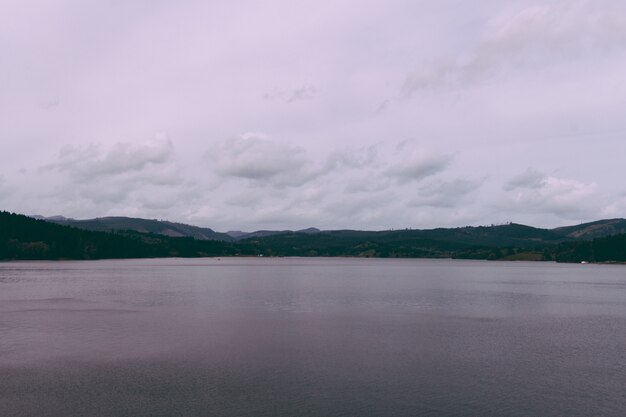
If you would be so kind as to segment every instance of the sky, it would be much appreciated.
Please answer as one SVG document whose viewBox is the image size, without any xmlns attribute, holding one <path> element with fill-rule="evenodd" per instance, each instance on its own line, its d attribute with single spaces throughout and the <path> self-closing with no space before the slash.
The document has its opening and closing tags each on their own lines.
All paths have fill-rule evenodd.
<svg viewBox="0 0 626 417">
<path fill-rule="evenodd" d="M 0 209 L 26 214 L 59 215 L 80 219 L 117 215 L 178 221 L 220 230 L 297 229 L 309 227 L 370 229 L 455 227 L 513 222 L 542 227 L 554 227 L 607 218 L 626 217 L 626 189 L 624 159 L 626 152 L 626 1 L 444 0 L 268 0 L 264 1 L 222 0 L 9 0 L 0 2 Z"/>
</svg>

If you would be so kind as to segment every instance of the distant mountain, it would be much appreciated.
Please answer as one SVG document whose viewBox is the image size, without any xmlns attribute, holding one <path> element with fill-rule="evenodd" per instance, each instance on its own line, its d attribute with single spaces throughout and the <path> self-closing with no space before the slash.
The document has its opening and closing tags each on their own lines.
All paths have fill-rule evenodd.
<svg viewBox="0 0 626 417">
<path fill-rule="evenodd" d="M 260 230 L 252 232 L 245 232 L 237 237 L 236 240 L 241 240 L 245 239 L 261 237 L 265 237 L 277 235 L 294 233 L 293 231 L 287 230 L 278 231 L 270 230 Z"/>
<path fill-rule="evenodd" d="M 24 259 L 28 260 L 63 259 L 102 259 L 168 257 L 186 257 L 256 255 L 253 248 L 242 245 L 236 247 L 228 242 L 212 240 L 200 240 L 188 237 L 175 238 L 162 235 L 148 234 L 131 231 L 111 233 L 87 230 L 58 224 L 47 220 L 40 220 L 22 215 L 0 211 L 0 260 L 9 260 Z"/>
<path fill-rule="evenodd" d="M 321 231 L 321 230 L 314 227 L 310 227 L 310 228 L 303 229 L 296 231 L 299 233 L 313 234 L 320 233 Z"/>
<path fill-rule="evenodd" d="M 447 257 L 489 259 L 517 258 L 521 252 L 528 252 L 533 259 L 550 259 L 549 249 L 568 239 L 557 235 L 549 230 L 516 224 L 507 225 L 453 228 L 446 229 L 367 231 L 349 230 L 319 231 L 315 233 L 291 232 L 284 232 L 267 235 L 259 234 L 240 239 L 239 242 L 254 245 L 265 250 L 267 255 L 274 256 L 356 256 L 379 257 L 427 257 L 436 258 Z"/>
<path fill-rule="evenodd" d="M 227 234 L 237 241 L 240 240 L 252 238 L 274 236 L 272 235 L 287 234 L 298 233 L 313 234 L 320 233 L 322 230 L 312 227 L 295 231 L 289 230 L 276 231 L 272 230 L 260 230 L 252 232 L 232 231 L 227 232 Z"/>
<path fill-rule="evenodd" d="M 238 231 L 228 231 L 225 233 L 234 239 L 237 239 L 243 236 L 245 236 L 249 234 L 248 232 Z"/>
<path fill-rule="evenodd" d="M 192 237 L 199 240 L 207 240 L 234 241 L 232 237 L 225 233 L 216 232 L 209 228 L 204 228 L 185 224 L 166 221 L 124 217 L 106 217 L 83 220 L 79 220 L 71 219 L 60 216 L 50 217 L 43 220 L 87 230 L 108 232 L 113 231 L 127 231 L 129 230 L 141 233 L 152 233 L 172 237 Z"/>
<path fill-rule="evenodd" d="M 414 230 L 410 229 L 377 231 L 343 230 L 323 231 L 313 228 L 291 231 L 260 230 L 253 232 L 232 231 L 220 234 L 211 229 L 164 221 L 122 217 L 108 217 L 85 220 L 76 220 L 58 216 L 43 221 L 0 211 L 0 259 L 86 259 L 138 257 L 254 255 L 275 256 L 322 256 L 446 258 L 506 260 L 554 260 L 565 262 L 595 261 L 600 262 L 622 262 L 626 260 L 626 219 L 611 219 L 553 229 L 545 229 L 512 223 L 500 225 Z"/>
<path fill-rule="evenodd" d="M 576 239 L 589 240 L 597 238 L 606 237 L 626 233 L 626 219 L 621 218 L 602 220 L 573 226 L 569 226 L 552 229 L 558 235 Z"/>
<path fill-rule="evenodd" d="M 47 217 L 40 215 L 30 215 L 29 217 L 40 220 L 59 221 L 69 220 L 73 220 L 73 219 L 65 217 L 66 216 L 59 215 Z"/>
</svg>

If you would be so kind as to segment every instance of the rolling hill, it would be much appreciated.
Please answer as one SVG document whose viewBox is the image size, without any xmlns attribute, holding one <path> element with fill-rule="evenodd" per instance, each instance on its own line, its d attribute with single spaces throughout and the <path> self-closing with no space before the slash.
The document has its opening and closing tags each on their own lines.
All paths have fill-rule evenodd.
<svg viewBox="0 0 626 417">
<path fill-rule="evenodd" d="M 626 219 L 617 218 L 615 219 L 611 219 L 601 220 L 589 223 L 580 224 L 580 225 L 562 227 L 551 230 L 558 235 L 575 239 L 580 239 L 587 240 L 626 233 Z"/>
<path fill-rule="evenodd" d="M 105 232 L 86 230 L 7 212 L 0 211 L 0 259 L 7 260 L 88 259 L 170 257 L 174 256 L 189 257 L 234 255 L 249 254 L 241 251 L 246 246 L 234 247 L 229 242 L 200 240 L 189 237 L 170 237 L 151 233 L 125 232 Z"/>
<path fill-rule="evenodd" d="M 341 230 L 323 231 L 313 228 L 293 232 L 264 230 L 250 233 L 240 232 L 219 233 L 211 229 L 164 221 L 122 217 L 107 217 L 88 220 L 74 220 L 59 216 L 45 221 L 0 211 L 0 259 L 87 259 L 180 256 L 184 257 L 261 255 L 270 256 L 325 256 L 449 258 L 508 260 L 554 260 L 566 262 L 594 261 L 601 262 L 615 261 L 620 262 L 626 259 L 625 234 L 621 233 L 626 225 L 626 219 L 612 219 L 553 229 L 544 229 L 512 223 L 502 225 L 416 230 L 411 229 L 378 231 Z"/>
<path fill-rule="evenodd" d="M 148 219 L 125 217 L 106 217 L 82 220 L 69 219 L 62 216 L 58 216 L 47 218 L 39 216 L 32 216 L 48 221 L 62 225 L 70 226 L 86 230 L 107 232 L 116 231 L 133 231 L 141 233 L 152 233 L 172 237 L 190 237 L 200 240 L 234 241 L 232 237 L 225 233 L 216 232 L 209 228 L 205 228 L 179 223 L 152 219 Z"/>
</svg>

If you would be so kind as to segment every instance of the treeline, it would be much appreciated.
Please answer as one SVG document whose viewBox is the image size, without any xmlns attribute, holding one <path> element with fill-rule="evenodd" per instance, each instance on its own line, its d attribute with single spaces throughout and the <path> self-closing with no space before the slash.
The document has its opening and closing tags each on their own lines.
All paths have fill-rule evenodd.
<svg viewBox="0 0 626 417">
<path fill-rule="evenodd" d="M 312 234 L 298 233 L 290 233 L 243 240 L 241 242 L 258 248 L 261 253 L 267 256 L 309 256 L 332 257 L 340 256 L 357 257 L 412 258 L 429 258 L 472 257 L 483 258 L 489 255 L 489 249 L 475 246 L 460 242 L 451 242 L 415 236 L 401 236 L 401 232 L 374 232 L 338 231 Z"/>
<path fill-rule="evenodd" d="M 241 241 L 257 248 L 258 252 L 270 256 L 344 256 L 394 258 L 441 258 L 499 260 L 554 261 L 561 262 L 626 262 L 626 234 L 622 234 L 590 240 L 574 240 L 563 238 L 557 241 L 548 235 L 543 240 L 534 236 L 527 238 L 517 237 L 515 242 L 508 235 L 512 231 L 501 229 L 503 235 L 499 237 L 484 232 L 482 240 L 474 229 L 469 237 L 451 236 L 449 229 L 442 229 L 441 235 L 428 231 L 427 236 L 409 231 L 385 232 L 369 232 L 347 231 L 324 232 L 312 235 L 300 233 L 283 234 Z M 519 231 L 518 225 L 511 225 L 514 231 Z"/>
<path fill-rule="evenodd" d="M 192 238 L 172 238 L 161 235 L 145 234 L 134 232 L 121 232 L 111 233 L 90 231 L 59 225 L 17 214 L 1 211 L 0 216 L 0 260 L 37 260 L 74 259 L 78 260 L 99 259 L 166 257 L 192 257 L 255 254 L 254 249 L 243 244 L 236 248 L 227 242 L 196 240 Z"/>
<path fill-rule="evenodd" d="M 159 234 L 131 231 L 100 232 L 74 228 L 7 212 L 0 212 L 0 260 L 100 259 L 170 257 L 253 256 L 329 256 L 400 258 L 451 258 L 464 259 L 557 261 L 562 262 L 626 262 L 626 234 L 585 241 L 575 240 L 548 230 L 513 224 L 488 227 L 475 227 L 444 229 L 384 231 L 380 232 L 345 230 L 310 233 L 293 232 L 250 238 L 235 242 L 195 239 L 191 237 L 170 237 Z"/>
<path fill-rule="evenodd" d="M 583 262 L 581 261 L 607 263 L 616 262 L 621 263 L 626 262 L 626 233 L 613 236 L 598 238 L 590 241 L 572 242 L 563 243 L 556 248 L 554 259 L 558 262 Z"/>
</svg>

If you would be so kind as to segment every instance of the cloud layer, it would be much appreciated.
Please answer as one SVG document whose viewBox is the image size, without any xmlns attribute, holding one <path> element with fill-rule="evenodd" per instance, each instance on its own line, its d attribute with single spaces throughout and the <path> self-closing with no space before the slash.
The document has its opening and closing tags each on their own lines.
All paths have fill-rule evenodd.
<svg viewBox="0 0 626 417">
<path fill-rule="evenodd" d="M 5 2 L 0 5 L 0 55 L 12 58 L 0 65 L 0 139 L 0 208 L 24 213 L 78 217 L 128 215 L 188 222 L 220 230 L 276 228 L 389 228 L 455 226 L 512 221 L 550 227 L 608 217 L 626 217 L 626 189 L 619 174 L 626 149 L 623 109 L 626 104 L 626 5 L 609 0 L 579 1 L 483 0 L 466 4 L 451 0 L 428 2 L 401 0 L 394 2 L 339 0 L 331 7 L 321 2 L 272 0 L 260 5 L 237 2 L 192 0 L 181 3 L 145 0 L 88 4 L 74 0 L 52 0 L 45 2 Z"/>
</svg>

